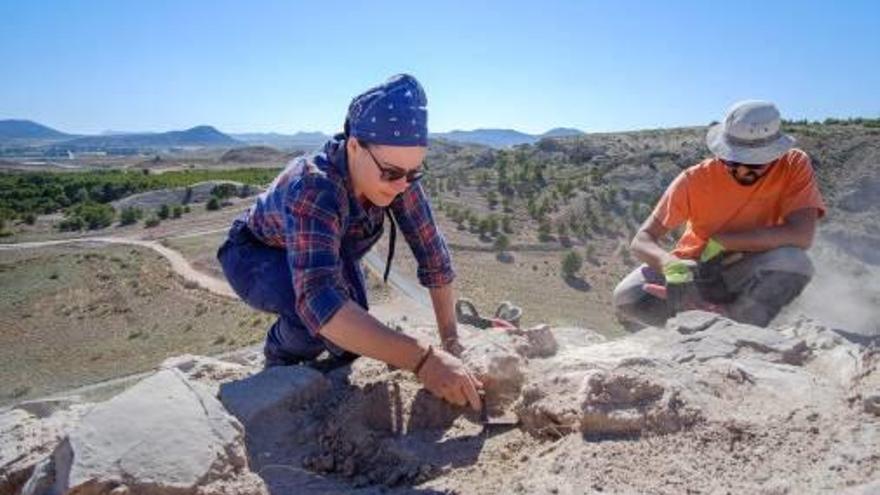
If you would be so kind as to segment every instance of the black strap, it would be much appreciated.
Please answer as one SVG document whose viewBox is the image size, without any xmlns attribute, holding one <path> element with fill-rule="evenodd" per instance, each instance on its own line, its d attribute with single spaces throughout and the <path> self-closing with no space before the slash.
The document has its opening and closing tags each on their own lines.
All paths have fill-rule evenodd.
<svg viewBox="0 0 880 495">
<path fill-rule="evenodd" d="M 397 230 L 397 226 L 394 218 L 389 209 L 387 208 L 385 212 L 390 221 L 390 232 L 389 247 L 383 279 L 386 284 L 389 276 L 394 254 Z"/>
</svg>

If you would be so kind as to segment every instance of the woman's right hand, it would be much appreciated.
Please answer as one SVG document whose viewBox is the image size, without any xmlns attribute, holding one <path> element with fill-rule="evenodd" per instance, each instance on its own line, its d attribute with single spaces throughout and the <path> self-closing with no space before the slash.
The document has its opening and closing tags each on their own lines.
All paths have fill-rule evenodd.
<svg viewBox="0 0 880 495">
<path fill-rule="evenodd" d="M 470 405 L 475 411 L 479 411 L 482 407 L 478 391 L 483 388 L 482 383 L 469 371 L 461 360 L 446 351 L 435 348 L 422 366 L 417 376 L 427 390 L 437 397 L 459 406 Z"/>
</svg>

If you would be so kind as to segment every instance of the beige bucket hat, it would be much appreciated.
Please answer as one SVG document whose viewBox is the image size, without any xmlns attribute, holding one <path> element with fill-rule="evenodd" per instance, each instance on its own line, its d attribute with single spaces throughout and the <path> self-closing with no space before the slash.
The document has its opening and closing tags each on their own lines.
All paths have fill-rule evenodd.
<svg viewBox="0 0 880 495">
<path fill-rule="evenodd" d="M 796 139 L 781 132 L 781 116 L 775 105 L 769 102 L 756 100 L 747 100 L 736 103 L 729 109 L 723 122 L 714 125 L 709 128 L 706 139 L 708 147 L 717 157 L 730 161 L 748 164 L 762 164 L 771 162 L 777 159 L 794 146 Z"/>
</svg>

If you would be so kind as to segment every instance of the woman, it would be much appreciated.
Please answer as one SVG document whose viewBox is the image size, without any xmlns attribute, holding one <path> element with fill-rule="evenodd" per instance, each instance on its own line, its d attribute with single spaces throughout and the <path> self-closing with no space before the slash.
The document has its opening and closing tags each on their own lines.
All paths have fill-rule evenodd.
<svg viewBox="0 0 880 495">
<path fill-rule="evenodd" d="M 351 100 L 343 133 L 328 141 L 321 152 L 294 160 L 257 199 L 247 213 L 233 222 L 228 238 L 217 253 L 231 287 L 250 306 L 279 315 L 269 330 L 264 349 L 267 366 L 288 365 L 311 360 L 326 349 L 339 360 L 365 355 L 403 369 L 412 370 L 430 392 L 454 404 L 481 408 L 478 392 L 482 385 L 454 354 L 460 353 L 453 304 L 453 271 L 447 246 L 433 219 L 429 203 L 418 181 L 427 149 L 427 99 L 417 79 L 403 73 Z M 369 314 L 363 273 L 359 261 L 382 234 L 384 215 L 395 218 L 417 260 L 419 283 L 429 288 L 443 348 L 437 348 L 390 329 Z"/>
</svg>

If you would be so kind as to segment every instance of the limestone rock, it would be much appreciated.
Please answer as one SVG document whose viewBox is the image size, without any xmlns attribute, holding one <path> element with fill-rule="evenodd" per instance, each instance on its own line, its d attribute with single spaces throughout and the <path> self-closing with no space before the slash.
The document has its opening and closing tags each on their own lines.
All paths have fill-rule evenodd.
<svg viewBox="0 0 880 495">
<path fill-rule="evenodd" d="M 483 383 L 486 393 L 486 402 L 498 407 L 513 403 L 518 397 L 525 380 L 524 367 L 524 359 L 514 350 L 515 342 L 514 337 L 504 332 L 496 331 L 487 331 L 476 335 L 473 339 L 464 343 L 466 349 L 462 355 L 462 359 L 468 367 Z"/>
<path fill-rule="evenodd" d="M 68 431 L 72 429 L 81 416 L 88 410 L 88 406 L 80 405 L 70 400 L 44 400 L 26 402 L 0 412 L 0 495 L 19 493 L 26 481 L 31 477 L 35 467 L 52 452 Z"/>
<path fill-rule="evenodd" d="M 54 477 L 53 493 L 100 494 L 126 488 L 132 492 L 167 493 L 192 493 L 220 480 L 233 481 L 239 475 L 247 476 L 247 463 L 241 426 L 204 387 L 190 381 L 177 369 L 165 369 L 147 378 L 110 400 L 94 406 L 56 449 L 51 458 L 52 468 L 44 470 L 29 481 L 36 487 L 48 477 Z M 244 493 L 264 493 L 262 485 L 257 483 Z"/>
<path fill-rule="evenodd" d="M 520 330 L 513 332 L 516 337 L 515 349 L 521 355 L 528 358 L 546 358 L 555 355 L 559 346 L 551 328 L 549 325 L 544 324 L 528 329 Z"/>
</svg>

